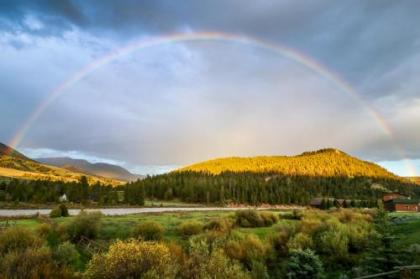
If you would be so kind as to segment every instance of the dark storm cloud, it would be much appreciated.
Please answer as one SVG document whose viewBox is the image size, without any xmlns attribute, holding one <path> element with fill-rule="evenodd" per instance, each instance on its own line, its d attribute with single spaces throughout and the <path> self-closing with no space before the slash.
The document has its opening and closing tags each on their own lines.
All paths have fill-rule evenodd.
<svg viewBox="0 0 420 279">
<path fill-rule="evenodd" d="M 144 34 L 154 34 L 186 30 L 213 30 L 239 33 L 286 44 L 316 58 L 354 83 L 360 83 L 373 76 L 377 77 L 414 53 L 420 47 L 414 43 L 420 36 L 418 13 L 420 9 L 420 1 L 326 1 L 311 1 L 299 2 L 293 1 L 213 0 L 197 1 L 191 0 L 177 1 L 161 0 L 136 1 L 132 0 L 114 1 L 110 0 L 92 1 L 52 1 L 11 1 L 0 4 L 0 15 L 18 24 L 5 26 L 10 30 L 16 29 L 29 31 L 24 20 L 29 15 L 35 15 L 45 26 L 45 30 L 37 30 L 38 34 L 47 35 L 51 32 L 65 31 L 74 26 L 82 28 L 96 34 L 110 34 L 126 39 Z M 374 95 L 375 91 L 365 93 Z"/>
</svg>

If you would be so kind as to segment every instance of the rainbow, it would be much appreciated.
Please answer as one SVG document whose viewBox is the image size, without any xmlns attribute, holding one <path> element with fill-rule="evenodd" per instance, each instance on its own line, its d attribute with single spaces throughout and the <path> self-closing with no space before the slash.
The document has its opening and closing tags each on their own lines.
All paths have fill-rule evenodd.
<svg viewBox="0 0 420 279">
<path fill-rule="evenodd" d="M 20 143 L 32 125 L 47 108 L 62 94 L 69 88 L 83 79 L 99 68 L 117 59 L 122 56 L 127 55 L 135 51 L 160 45 L 194 41 L 209 41 L 224 42 L 248 45 L 270 51 L 302 65 L 316 73 L 334 84 L 337 88 L 353 97 L 354 100 L 364 107 L 376 122 L 383 132 L 388 136 L 400 153 L 407 167 L 414 177 L 416 172 L 416 168 L 406 156 L 405 152 L 393 135 L 393 131 L 384 118 L 357 93 L 346 81 L 336 74 L 330 71 L 316 61 L 295 50 L 282 45 L 272 43 L 251 37 L 233 34 L 217 32 L 195 32 L 193 33 L 177 33 L 135 41 L 125 46 L 115 50 L 109 53 L 87 65 L 68 79 L 56 87 L 48 96 L 29 116 L 22 126 L 10 141 L 8 145 L 15 149 Z"/>
</svg>

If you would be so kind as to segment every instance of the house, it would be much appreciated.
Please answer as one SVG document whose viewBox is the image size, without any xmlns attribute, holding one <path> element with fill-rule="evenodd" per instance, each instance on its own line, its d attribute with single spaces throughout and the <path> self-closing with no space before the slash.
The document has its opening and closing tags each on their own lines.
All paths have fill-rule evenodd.
<svg viewBox="0 0 420 279">
<path fill-rule="evenodd" d="M 63 195 L 59 197 L 59 201 L 62 202 L 67 202 L 68 200 L 67 196 L 68 195 L 64 194 Z"/>
<path fill-rule="evenodd" d="M 384 203 L 391 200 L 398 199 L 407 199 L 409 198 L 397 192 L 391 192 L 393 193 L 388 193 L 384 195 L 382 199 Z"/>
<path fill-rule="evenodd" d="M 388 193 L 383 196 L 383 200 L 384 208 L 389 211 L 406 212 L 419 212 L 420 210 L 420 200 L 412 199 L 408 197 L 402 195 L 398 193 Z"/>
</svg>

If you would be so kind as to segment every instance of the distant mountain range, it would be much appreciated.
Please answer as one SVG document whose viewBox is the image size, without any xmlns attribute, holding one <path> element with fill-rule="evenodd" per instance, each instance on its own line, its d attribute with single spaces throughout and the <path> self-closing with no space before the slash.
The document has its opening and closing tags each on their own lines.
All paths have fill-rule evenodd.
<svg viewBox="0 0 420 279">
<path fill-rule="evenodd" d="M 401 179 L 399 177 L 376 164 L 358 159 L 349 155 L 344 152 L 337 149 L 329 148 L 311 152 L 305 152 L 299 155 L 293 156 L 268 156 L 246 157 L 232 157 L 215 159 L 198 163 L 176 170 L 176 172 L 183 172 L 187 171 L 217 174 L 228 171 L 238 173 L 244 172 L 267 173 L 274 173 L 286 175 L 314 176 L 321 177 L 334 177 L 338 176 L 351 177 L 361 176 L 366 177 Z"/>
<path fill-rule="evenodd" d="M 80 176 L 86 176 L 90 184 L 98 182 L 102 184 L 119 185 L 127 182 L 123 179 L 118 179 L 111 177 L 107 177 L 74 169 L 68 168 L 68 169 L 42 163 L 27 157 L 16 150 L 4 144 L 0 143 L 0 178 L 5 179 L 19 179 L 36 180 L 40 179 L 45 180 L 72 182 L 80 180 Z"/>
<path fill-rule="evenodd" d="M 51 165 L 73 171 L 109 178 L 126 181 L 135 181 L 144 177 L 141 175 L 133 174 L 124 168 L 116 165 L 105 163 L 91 163 L 86 160 L 69 158 L 70 157 L 55 157 L 53 158 L 36 158 L 36 161 L 46 164 Z"/>
</svg>

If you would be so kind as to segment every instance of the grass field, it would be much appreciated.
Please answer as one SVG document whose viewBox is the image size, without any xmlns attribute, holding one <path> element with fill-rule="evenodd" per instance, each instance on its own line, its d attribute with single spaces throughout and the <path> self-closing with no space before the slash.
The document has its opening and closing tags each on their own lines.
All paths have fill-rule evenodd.
<svg viewBox="0 0 420 279">
<path fill-rule="evenodd" d="M 107 251 L 109 246 L 113 244 L 117 239 L 124 240 L 133 237 L 133 233 L 138 224 L 148 221 L 153 221 L 159 223 L 164 229 L 163 238 L 163 242 L 169 244 L 174 242 L 184 249 L 188 249 L 190 244 L 187 236 L 183 235 L 179 230 L 179 225 L 185 222 L 195 221 L 204 224 L 208 223 L 213 219 L 219 218 L 235 220 L 235 211 L 209 211 L 152 213 L 142 214 L 135 214 L 120 216 L 103 216 L 101 219 L 101 225 L 96 238 L 91 242 L 91 246 L 84 243 L 78 243 L 76 246 L 80 256 L 80 261 L 74 266 L 75 270 L 83 272 L 94 253 Z M 292 219 L 293 215 L 290 211 L 278 210 L 268 210 L 277 215 L 284 215 L 276 224 L 266 227 L 262 227 L 244 228 L 239 226 L 235 226 L 228 233 L 229 237 L 241 237 L 247 235 L 252 234 L 258 237 L 266 247 L 271 247 L 271 236 L 277 236 L 280 231 L 285 228 L 299 228 L 299 224 L 304 221 Z M 420 214 L 414 213 L 391 213 L 390 217 L 397 236 L 397 243 L 398 249 L 404 250 L 412 244 L 420 244 Z M 0 221 L 0 228 L 7 226 L 16 226 L 28 228 L 35 233 L 41 233 L 46 228 L 45 223 L 49 224 L 52 222 L 57 224 L 57 231 L 61 231 L 60 228 L 64 228 L 78 217 L 64 217 L 51 219 L 44 217 L 39 218 L 11 220 L 7 221 Z M 306 216 L 312 221 L 305 221 L 309 231 L 314 220 L 319 220 L 338 213 L 333 211 L 330 212 L 309 210 Z M 335 268 L 328 268 L 327 278 L 337 278 L 338 274 L 348 271 L 346 267 L 339 266 Z M 353 220 L 351 225 L 357 225 L 357 219 L 347 219 L 350 216 L 357 218 L 357 215 L 347 215 L 349 214 L 335 215 L 344 220 Z M 330 262 L 330 256 L 321 255 L 321 260 L 326 263 Z M 359 259 L 364 254 L 360 253 L 358 254 L 350 254 L 353 260 Z M 349 226 L 348 221 L 344 221 L 343 226 Z M 341 233 L 347 230 L 334 232 Z"/>
<path fill-rule="evenodd" d="M 102 223 L 99 235 L 101 240 L 121 239 L 125 239 L 129 237 L 134 227 L 138 224 L 144 221 L 155 221 L 162 225 L 165 229 L 164 238 L 168 240 L 183 241 L 177 230 L 178 225 L 185 221 L 196 221 L 205 223 L 214 218 L 223 217 L 232 217 L 233 219 L 235 213 L 232 211 L 211 211 L 209 212 L 186 212 L 138 214 L 119 216 L 104 216 L 102 219 Z M 253 233 L 262 239 L 264 239 L 276 229 L 274 228 L 283 222 L 291 222 L 289 221 L 280 221 L 278 224 L 272 227 L 250 228 L 235 228 L 235 230 L 248 233 Z M 8 221 L 11 224 L 25 227 L 34 230 L 44 222 L 42 219 L 21 219 L 19 220 Z M 64 224 L 69 222 L 76 217 L 66 217 L 53 219 L 55 223 Z M 4 226 L 6 221 L 0 221 L 0 226 Z"/>
<path fill-rule="evenodd" d="M 412 244 L 420 244 L 420 213 L 391 213 L 390 216 L 394 221 L 394 225 L 396 236 L 397 234 L 399 244 L 404 247 L 407 247 Z"/>
</svg>

